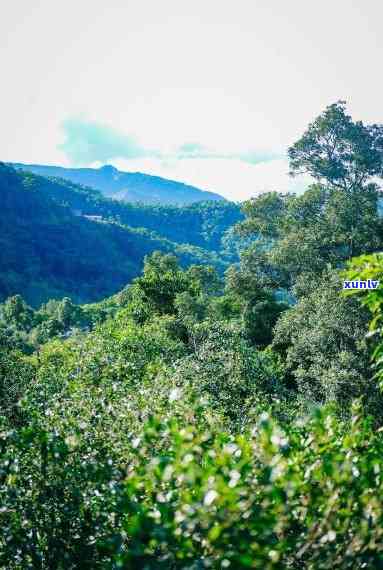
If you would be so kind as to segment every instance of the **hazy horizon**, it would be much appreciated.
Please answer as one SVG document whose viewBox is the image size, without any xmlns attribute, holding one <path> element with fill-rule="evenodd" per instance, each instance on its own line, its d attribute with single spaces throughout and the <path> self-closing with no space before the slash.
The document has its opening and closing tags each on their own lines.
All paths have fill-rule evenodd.
<svg viewBox="0 0 383 570">
<path fill-rule="evenodd" d="M 383 48 L 379 24 L 383 11 L 378 0 L 362 4 L 341 0 L 334 5 L 327 0 L 316 6 L 297 0 L 289 2 L 240 0 L 236 4 L 216 1 L 187 3 L 168 0 L 158 3 L 143 1 L 81 2 L 35 1 L 32 5 L 16 0 L 5 2 L 0 37 L 2 85 L 0 160 L 77 167 L 111 164 L 125 171 L 139 171 L 181 181 L 238 201 L 269 189 L 282 191 L 302 189 L 306 180 L 289 178 L 286 150 L 326 106 L 340 99 L 348 101 L 347 109 L 354 118 L 369 122 L 382 122 L 381 102 L 382 84 L 375 67 Z"/>
</svg>

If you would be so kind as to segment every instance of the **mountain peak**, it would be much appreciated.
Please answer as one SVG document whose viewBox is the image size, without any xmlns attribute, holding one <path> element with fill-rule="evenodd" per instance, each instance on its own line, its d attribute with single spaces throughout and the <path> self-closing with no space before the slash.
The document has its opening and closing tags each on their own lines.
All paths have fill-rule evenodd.
<svg viewBox="0 0 383 570">
<path fill-rule="evenodd" d="M 73 183 L 91 187 L 102 192 L 105 196 L 120 200 L 150 204 L 185 205 L 203 201 L 220 201 L 225 200 L 222 196 L 190 185 L 160 177 L 138 172 L 124 172 L 119 170 L 112 165 L 107 164 L 98 168 L 70 168 L 40 165 L 32 165 L 16 163 L 9 164 L 17 169 L 22 169 L 45 177 L 58 177 L 68 180 Z"/>
<path fill-rule="evenodd" d="M 114 174 L 119 172 L 117 168 L 116 169 L 113 165 L 108 164 L 101 166 L 99 169 L 101 172 Z"/>
</svg>

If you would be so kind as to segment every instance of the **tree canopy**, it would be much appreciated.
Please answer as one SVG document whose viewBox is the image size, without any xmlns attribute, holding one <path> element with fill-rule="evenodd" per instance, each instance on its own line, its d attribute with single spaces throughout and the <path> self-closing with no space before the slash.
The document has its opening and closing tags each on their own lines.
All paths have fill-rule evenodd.
<svg viewBox="0 0 383 570">
<path fill-rule="evenodd" d="M 323 113 L 312 122 L 301 138 L 289 148 L 288 153 L 292 175 L 306 171 L 316 180 L 344 190 L 351 191 L 365 185 L 373 176 L 381 176 L 383 171 L 383 126 L 378 124 L 364 125 L 362 121 L 354 121 L 346 112 L 346 104 L 343 100 L 328 106 Z"/>
<path fill-rule="evenodd" d="M 316 180 L 301 196 L 268 192 L 246 202 L 238 216 L 238 206 L 204 205 L 183 209 L 118 205 L 121 221 L 106 221 L 106 212 L 116 206 L 84 189 L 7 170 L 2 193 L 9 218 L 0 228 L 7 254 L 0 250 L 7 279 L 15 288 L 0 305 L 0 567 L 9 570 L 39 569 L 80 570 L 132 569 L 153 570 L 242 569 L 351 569 L 383 567 L 383 234 L 379 187 L 380 127 L 354 123 L 340 102 L 326 109 L 290 151 L 292 169 L 309 171 Z M 143 266 L 115 293 L 96 302 L 83 304 L 68 294 L 67 276 L 83 295 L 83 282 L 100 293 L 99 271 L 119 259 L 128 260 L 125 223 L 130 214 L 136 225 L 144 218 L 180 240 L 157 250 L 136 243 L 135 259 L 142 255 Z M 9 251 L 31 252 L 22 276 L 36 277 L 35 247 L 50 259 L 63 294 L 36 305 L 24 296 L 17 264 Z M 70 228 L 78 228 L 86 248 L 109 236 L 105 249 L 72 251 L 76 262 L 68 273 L 59 264 L 68 256 L 51 256 L 53 247 L 64 244 L 79 247 Z M 76 221 L 72 209 L 75 200 L 88 202 L 102 219 Z M 344 279 L 381 281 L 378 288 L 343 290 Z M 101 260 L 90 281 L 88 260 Z M 211 249 L 203 255 L 196 247 L 202 242 Z M 190 229 L 187 260 L 183 239 Z"/>
</svg>

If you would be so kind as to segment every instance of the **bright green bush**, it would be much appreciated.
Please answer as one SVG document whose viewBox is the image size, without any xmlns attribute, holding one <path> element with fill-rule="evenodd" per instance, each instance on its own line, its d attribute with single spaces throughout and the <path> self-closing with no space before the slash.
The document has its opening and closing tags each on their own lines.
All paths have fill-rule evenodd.
<svg viewBox="0 0 383 570">
<path fill-rule="evenodd" d="M 126 433 L 126 458 L 115 458 L 112 450 L 82 437 L 82 417 L 71 433 L 58 429 L 48 432 L 37 425 L 1 434 L 1 512 L 0 565 L 8 569 L 41 568 L 236 568 L 379 568 L 383 562 L 383 481 L 383 440 L 380 432 L 375 433 L 355 408 L 351 424 L 343 425 L 329 412 L 318 413 L 304 422 L 280 426 L 265 413 L 249 432 L 235 436 L 180 419 L 148 418 L 140 433 Z"/>
<path fill-rule="evenodd" d="M 275 332 L 282 358 L 271 349 L 257 350 L 250 342 L 235 310 L 233 318 L 214 318 L 216 307 L 209 306 L 208 288 L 215 287 L 215 276 L 208 270 L 179 271 L 171 258 L 154 258 L 151 269 L 138 283 L 157 308 L 140 322 L 133 309 L 134 297 L 116 304 L 91 331 L 79 331 L 65 339 L 55 337 L 31 356 L 7 349 L 0 354 L 2 410 L 0 423 L 0 568 L 6 570 L 40 569 L 77 570 L 86 569 L 199 570 L 204 568 L 261 569 L 355 569 L 383 567 L 383 432 L 377 428 L 379 408 L 374 409 L 375 417 L 367 417 L 365 401 L 352 405 L 347 397 L 347 414 L 339 414 L 340 400 L 338 386 L 352 380 L 351 371 L 361 364 L 344 356 L 363 355 L 363 367 L 368 365 L 368 352 L 364 337 L 367 327 L 367 313 L 358 307 L 358 300 L 340 296 L 337 276 L 325 292 L 310 292 L 283 315 Z M 376 316 L 371 325 L 378 375 L 381 369 L 381 289 L 365 294 L 364 301 Z M 310 402 L 302 377 L 318 382 L 309 386 L 324 395 L 318 408 L 307 413 L 298 407 L 297 392 L 286 384 L 286 372 L 294 373 L 302 394 Z M 383 272 L 379 256 L 356 261 L 354 271 L 375 277 Z M 51 305 L 51 315 L 61 311 L 61 320 L 78 318 L 79 310 L 68 302 Z M 375 382 L 371 376 L 361 383 L 360 396 L 366 396 Z M 166 299 L 165 310 L 160 309 L 161 300 Z M 162 288 L 155 289 L 158 277 Z"/>
</svg>

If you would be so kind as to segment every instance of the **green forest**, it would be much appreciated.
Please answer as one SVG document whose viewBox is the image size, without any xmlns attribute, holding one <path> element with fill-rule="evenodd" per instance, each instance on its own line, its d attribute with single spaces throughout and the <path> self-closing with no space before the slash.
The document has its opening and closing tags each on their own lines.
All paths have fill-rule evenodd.
<svg viewBox="0 0 383 570">
<path fill-rule="evenodd" d="M 27 172 L 19 172 L 0 162 L 0 187 L 2 208 L 0 212 L 0 300 L 19 293 L 29 304 L 36 307 L 49 300 L 69 296 L 77 303 L 98 301 L 117 292 L 141 272 L 145 255 L 158 251 L 176 254 L 182 266 L 197 264 L 212 265 L 222 274 L 233 261 L 237 260 L 239 251 L 244 248 L 249 240 L 236 236 L 231 227 L 244 217 L 238 205 L 223 201 L 198 203 L 183 207 L 135 204 L 104 198 L 100 192 L 90 188 L 75 185 L 63 179 L 49 179 Z"/>
<path fill-rule="evenodd" d="M 342 100 L 327 107 L 288 150 L 291 175 L 309 174 L 314 182 L 301 194 L 263 193 L 240 205 L 224 201 L 198 203 L 181 207 L 123 203 L 106 198 L 93 189 L 0 165 L 0 265 L 0 568 L 5 570 L 46 569 L 198 570 L 203 569 L 383 569 L 383 224 L 380 183 L 383 176 L 383 126 L 353 120 Z M 376 290 L 343 289 L 343 281 L 380 280 Z"/>
</svg>

